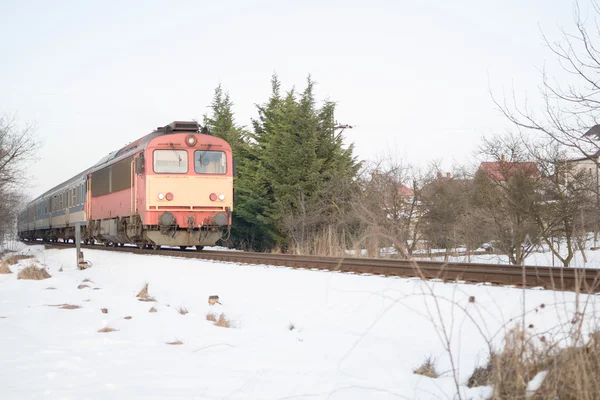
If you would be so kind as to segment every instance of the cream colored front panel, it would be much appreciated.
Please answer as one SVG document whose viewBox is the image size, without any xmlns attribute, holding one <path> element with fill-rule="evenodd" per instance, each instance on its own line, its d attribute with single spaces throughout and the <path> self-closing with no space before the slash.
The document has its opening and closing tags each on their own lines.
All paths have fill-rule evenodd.
<svg viewBox="0 0 600 400">
<path fill-rule="evenodd" d="M 146 178 L 146 188 L 147 210 L 151 207 L 191 207 L 195 206 L 205 207 L 232 208 L 233 204 L 233 189 L 232 191 L 233 178 L 225 176 L 197 176 L 183 175 L 179 176 L 175 175 L 148 175 Z M 213 193 L 219 196 L 224 195 L 224 200 L 211 201 L 209 197 Z M 167 200 L 167 193 L 173 194 L 173 200 Z M 159 197 L 160 193 L 164 196 L 162 200 Z"/>
</svg>

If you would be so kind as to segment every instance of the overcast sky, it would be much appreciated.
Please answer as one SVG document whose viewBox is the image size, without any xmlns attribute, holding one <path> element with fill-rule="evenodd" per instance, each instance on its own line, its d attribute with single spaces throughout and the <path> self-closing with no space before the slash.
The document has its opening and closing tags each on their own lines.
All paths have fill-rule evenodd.
<svg viewBox="0 0 600 400">
<path fill-rule="evenodd" d="M 256 114 L 255 104 L 267 101 L 272 73 L 277 72 L 285 89 L 303 89 L 309 73 L 315 81 L 318 100 L 329 99 L 338 102 L 337 121 L 356 126 L 344 133 L 348 143 L 354 142 L 358 158 L 371 160 L 391 150 L 412 164 L 442 159 L 445 169 L 470 158 L 482 136 L 505 132 L 510 127 L 493 105 L 488 86 L 498 95 L 513 88 L 534 103 L 540 78 L 539 69 L 555 60 L 542 44 L 541 31 L 558 40 L 558 25 L 573 28 L 573 3 L 568 0 L 506 0 L 406 1 L 402 0 L 286 1 L 47 1 L 1 0 L 0 5 L 0 112 L 18 116 L 20 123 L 37 122 L 37 136 L 45 142 L 32 172 L 31 194 L 35 196 L 88 167 L 112 151 L 173 120 L 201 119 L 219 82 L 234 100 L 237 122 L 247 126 Z M 551 72 L 561 80 L 557 69 Z"/>
</svg>

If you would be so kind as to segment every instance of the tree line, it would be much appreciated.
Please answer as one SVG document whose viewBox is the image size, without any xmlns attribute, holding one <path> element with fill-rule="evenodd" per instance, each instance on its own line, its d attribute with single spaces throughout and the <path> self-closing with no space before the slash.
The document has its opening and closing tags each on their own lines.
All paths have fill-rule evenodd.
<svg viewBox="0 0 600 400">
<path fill-rule="evenodd" d="M 598 233 L 598 198 L 597 169 L 582 168 L 582 163 L 574 162 L 560 141 L 528 136 L 517 133 L 481 139 L 477 153 L 482 161 L 476 165 L 456 167 L 451 173 L 443 173 L 436 162 L 422 169 L 407 164 L 390 155 L 374 160 L 357 160 L 352 145 L 344 146 L 342 133 L 335 128 L 335 102 L 326 101 L 318 107 L 314 94 L 314 83 L 309 76 L 303 91 L 284 90 L 276 74 L 271 81 L 271 93 L 266 102 L 257 106 L 257 114 L 250 129 L 237 125 L 230 95 L 219 85 L 215 90 L 209 113 L 203 121 L 209 132 L 228 141 L 232 146 L 236 164 L 235 189 L 232 233 L 224 245 L 246 250 L 339 255 L 361 250 L 377 258 L 385 247 L 408 258 L 417 250 L 432 248 L 450 249 L 463 246 L 473 251 L 485 244 L 506 255 L 512 264 L 522 264 L 530 254 L 542 245 L 550 249 L 563 265 L 568 266 L 578 250 L 583 251 L 590 232 Z"/>
</svg>

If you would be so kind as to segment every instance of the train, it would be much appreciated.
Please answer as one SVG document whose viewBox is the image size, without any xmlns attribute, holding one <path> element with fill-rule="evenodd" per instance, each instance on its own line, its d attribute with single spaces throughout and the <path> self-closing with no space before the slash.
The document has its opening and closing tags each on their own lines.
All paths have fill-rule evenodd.
<svg viewBox="0 0 600 400">
<path fill-rule="evenodd" d="M 231 147 L 225 140 L 211 135 L 195 121 L 176 121 L 158 128 L 104 157 L 95 164 L 30 201 L 18 215 L 17 226 L 18 236 L 21 241 L 67 242 L 76 240 L 76 228 L 80 229 L 81 240 L 86 244 L 100 243 L 109 246 L 135 245 L 141 248 L 159 249 L 163 246 L 202 249 L 206 246 L 212 246 L 229 235 L 232 221 L 234 164 Z"/>
</svg>

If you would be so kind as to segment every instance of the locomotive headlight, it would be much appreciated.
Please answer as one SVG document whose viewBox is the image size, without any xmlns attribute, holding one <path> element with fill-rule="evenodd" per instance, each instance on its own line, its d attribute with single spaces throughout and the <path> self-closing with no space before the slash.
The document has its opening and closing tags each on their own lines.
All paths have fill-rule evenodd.
<svg viewBox="0 0 600 400">
<path fill-rule="evenodd" d="M 224 194 L 220 194 L 219 196 L 219 200 L 223 201 L 225 199 L 225 195 Z"/>
<path fill-rule="evenodd" d="M 186 144 L 191 147 L 195 145 L 197 141 L 196 137 L 192 135 L 188 135 L 186 139 Z"/>
<path fill-rule="evenodd" d="M 158 194 L 158 198 L 159 200 L 163 200 L 165 196 L 163 195 L 165 194 L 162 193 Z"/>
</svg>

